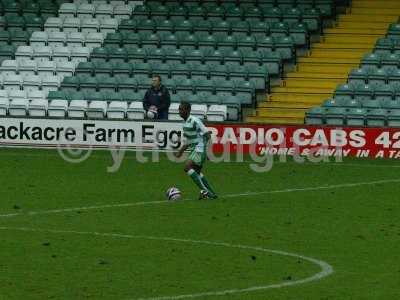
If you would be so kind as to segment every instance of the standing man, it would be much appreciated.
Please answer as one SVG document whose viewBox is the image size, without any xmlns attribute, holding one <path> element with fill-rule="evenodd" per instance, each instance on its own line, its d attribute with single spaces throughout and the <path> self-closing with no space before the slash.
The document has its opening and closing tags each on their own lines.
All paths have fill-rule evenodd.
<svg viewBox="0 0 400 300">
<path fill-rule="evenodd" d="M 200 189 L 200 194 L 199 199 L 205 199 L 209 198 L 214 199 L 218 197 L 201 171 L 204 163 L 207 158 L 207 145 L 210 139 L 211 134 L 210 133 L 199 118 L 190 115 L 191 107 L 190 103 L 186 102 L 182 102 L 179 107 L 179 114 L 184 119 L 183 132 L 184 140 L 182 148 L 175 154 L 178 157 L 182 156 L 183 152 L 188 149 L 190 150 L 190 154 L 187 160 L 186 159 L 184 170 L 188 175 Z"/>
<path fill-rule="evenodd" d="M 143 104 L 147 116 L 154 115 L 154 119 L 163 120 L 168 120 L 168 112 L 170 104 L 170 96 L 169 92 L 167 88 L 161 84 L 161 77 L 158 75 L 154 75 L 152 78 L 152 86 L 147 91 L 144 97 Z"/>
</svg>

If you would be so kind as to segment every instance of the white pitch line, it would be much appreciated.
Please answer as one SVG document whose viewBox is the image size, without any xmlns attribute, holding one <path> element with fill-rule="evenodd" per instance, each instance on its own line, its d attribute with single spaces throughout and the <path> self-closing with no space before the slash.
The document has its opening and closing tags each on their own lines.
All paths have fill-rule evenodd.
<svg viewBox="0 0 400 300">
<path fill-rule="evenodd" d="M 133 300 L 172 300 L 196 298 L 211 296 L 218 296 L 242 293 L 247 293 L 261 290 L 282 288 L 311 282 L 320 280 L 332 274 L 334 271 L 331 265 L 324 261 L 294 253 L 258 247 L 243 245 L 232 244 L 223 242 L 217 242 L 175 238 L 165 237 L 145 236 L 109 233 L 87 232 L 64 230 L 58 230 L 36 229 L 21 227 L 0 227 L 0 230 L 12 230 L 32 232 L 67 233 L 86 235 L 92 235 L 105 237 L 109 237 L 133 239 L 141 239 L 174 242 L 178 242 L 207 245 L 250 250 L 268 253 L 305 260 L 320 267 L 321 271 L 309 277 L 297 280 L 251 287 L 239 289 L 230 289 L 219 291 L 211 291 L 198 293 L 177 295 L 178 296 L 163 296 L 147 298 L 142 298 L 130 299 Z"/>
<path fill-rule="evenodd" d="M 299 192 L 316 191 L 333 189 L 344 188 L 349 188 L 367 185 L 371 185 L 393 183 L 399 183 L 400 179 L 388 179 L 384 180 L 380 180 L 365 182 L 352 183 L 348 183 L 333 185 L 318 186 L 314 187 L 292 188 L 288 189 L 243 193 L 222 195 L 220 198 L 233 198 L 269 194 L 286 193 Z M 0 218 L 7 218 L 19 216 L 29 216 L 47 214 L 59 213 L 77 211 L 89 210 L 93 210 L 107 208 L 129 207 L 134 206 L 154 205 L 159 204 L 168 204 L 172 202 L 164 200 L 165 201 L 149 201 L 129 203 L 115 204 L 111 204 L 103 205 L 72 208 L 57 209 L 49 210 L 14 213 L 4 214 L 0 214 Z M 184 201 L 194 201 L 194 199 L 184 199 Z"/>
</svg>

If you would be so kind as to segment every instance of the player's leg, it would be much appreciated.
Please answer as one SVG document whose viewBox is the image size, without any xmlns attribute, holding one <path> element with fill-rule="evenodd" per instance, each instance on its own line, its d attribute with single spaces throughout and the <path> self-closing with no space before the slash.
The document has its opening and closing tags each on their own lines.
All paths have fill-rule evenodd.
<svg viewBox="0 0 400 300">
<path fill-rule="evenodd" d="M 196 171 L 200 176 L 200 178 L 202 182 L 207 188 L 207 189 L 210 193 L 209 197 L 216 198 L 216 194 L 215 192 L 210 185 L 204 175 L 201 171 L 206 160 L 207 160 L 207 156 L 206 152 L 202 152 L 204 153 L 200 153 L 199 163 L 197 164 L 196 165 Z"/>
<path fill-rule="evenodd" d="M 208 191 L 207 186 L 205 186 L 199 174 L 196 170 L 196 166 L 194 162 L 190 159 L 186 161 L 184 170 L 187 174 L 194 182 L 200 189 L 200 190 L 204 190 Z"/>
</svg>

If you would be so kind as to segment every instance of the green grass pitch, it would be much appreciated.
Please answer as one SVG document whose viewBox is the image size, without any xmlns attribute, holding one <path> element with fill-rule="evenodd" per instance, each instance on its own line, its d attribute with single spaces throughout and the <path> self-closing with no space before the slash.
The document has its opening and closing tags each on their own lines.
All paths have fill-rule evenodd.
<svg viewBox="0 0 400 300">
<path fill-rule="evenodd" d="M 111 165 L 111 154 L 105 151 L 97 151 L 85 162 L 78 164 L 66 163 L 55 151 L 0 149 L 0 300 L 87 299 L 133 300 L 140 299 L 179 299 L 254 300 L 397 300 L 400 295 L 400 219 L 400 162 L 385 160 L 378 161 L 348 159 L 341 163 L 275 163 L 270 172 L 258 173 L 251 170 L 248 163 L 207 163 L 204 172 L 221 197 L 214 201 L 199 201 L 197 188 L 182 171 L 182 164 L 171 163 L 163 155 L 158 163 L 138 163 L 131 151 L 117 172 L 109 173 L 106 168 Z M 298 257 L 282 255 L 279 251 L 308 257 L 331 265 L 334 272 L 322 278 L 290 285 L 321 272 L 319 265 Z M 170 203 L 165 200 L 165 191 L 174 184 L 181 189 L 186 200 Z M 261 287 L 255 290 L 242 291 L 252 287 Z"/>
</svg>

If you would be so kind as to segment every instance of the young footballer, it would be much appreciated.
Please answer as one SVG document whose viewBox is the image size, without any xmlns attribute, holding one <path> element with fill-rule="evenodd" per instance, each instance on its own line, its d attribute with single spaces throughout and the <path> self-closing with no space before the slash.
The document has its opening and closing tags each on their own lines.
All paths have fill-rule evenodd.
<svg viewBox="0 0 400 300">
<path fill-rule="evenodd" d="M 199 199 L 205 199 L 209 198 L 214 199 L 218 197 L 207 181 L 201 170 L 207 158 L 207 145 L 210 139 L 210 133 L 199 118 L 190 115 L 191 109 L 190 103 L 186 102 L 181 102 L 179 109 L 179 114 L 184 120 L 183 130 L 184 142 L 180 150 L 175 154 L 177 157 L 181 157 L 184 151 L 188 149 L 190 150 L 190 154 L 185 163 L 185 171 L 200 189 L 200 194 Z"/>
</svg>

